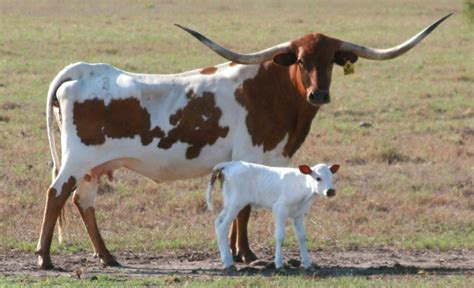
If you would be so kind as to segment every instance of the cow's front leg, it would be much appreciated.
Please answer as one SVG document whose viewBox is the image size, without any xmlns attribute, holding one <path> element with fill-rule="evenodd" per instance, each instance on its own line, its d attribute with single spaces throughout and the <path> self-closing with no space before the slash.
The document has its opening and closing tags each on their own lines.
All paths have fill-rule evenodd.
<svg viewBox="0 0 474 288">
<path fill-rule="evenodd" d="M 251 207 L 249 204 L 240 211 L 236 219 L 237 221 L 237 258 L 240 258 L 242 262 L 248 264 L 258 259 L 256 255 L 252 252 L 249 246 L 248 236 L 248 232 L 247 228 L 250 216 L 251 211 Z"/>
<path fill-rule="evenodd" d="M 111 254 L 106 247 L 105 243 L 100 233 L 97 223 L 95 213 L 95 203 L 99 179 L 95 177 L 92 178 L 88 177 L 85 179 L 81 180 L 73 197 L 73 201 L 80 214 L 87 231 L 96 255 L 98 255 L 101 261 L 104 266 L 120 266 L 120 265 Z"/>
<path fill-rule="evenodd" d="M 76 178 L 68 173 L 61 173 L 61 172 L 47 191 L 46 202 L 41 230 L 35 254 L 38 256 L 38 265 L 43 269 L 51 269 L 54 267 L 50 257 L 50 248 L 54 231 L 54 228 L 59 215 L 66 201 L 76 187 Z"/>
</svg>

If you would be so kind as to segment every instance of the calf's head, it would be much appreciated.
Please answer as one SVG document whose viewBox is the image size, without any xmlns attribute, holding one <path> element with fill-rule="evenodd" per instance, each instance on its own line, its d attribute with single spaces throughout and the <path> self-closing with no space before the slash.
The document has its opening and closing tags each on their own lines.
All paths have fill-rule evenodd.
<svg viewBox="0 0 474 288">
<path fill-rule="evenodd" d="M 332 197 L 336 195 L 336 191 L 333 186 L 332 179 L 333 181 L 333 176 L 339 169 L 341 165 L 335 164 L 329 166 L 325 164 L 319 164 L 312 167 L 310 167 L 307 165 L 300 165 L 299 168 L 300 172 L 311 177 L 315 184 L 316 189 L 315 193 L 323 196 Z"/>
<path fill-rule="evenodd" d="M 431 32 L 442 22 L 452 14 L 448 15 L 438 20 L 405 42 L 389 49 L 376 49 L 333 38 L 317 33 L 307 35 L 299 39 L 286 42 L 252 54 L 242 54 L 229 50 L 214 42 L 198 32 L 182 26 L 175 24 L 189 33 L 215 52 L 228 60 L 242 64 L 259 64 L 268 61 L 272 61 L 277 64 L 289 67 L 290 77 L 301 95 L 312 105 L 319 106 L 330 102 L 330 88 L 333 64 L 342 65 L 355 63 L 359 57 L 372 60 L 386 60 L 395 58 L 405 53 L 416 45 Z"/>
</svg>

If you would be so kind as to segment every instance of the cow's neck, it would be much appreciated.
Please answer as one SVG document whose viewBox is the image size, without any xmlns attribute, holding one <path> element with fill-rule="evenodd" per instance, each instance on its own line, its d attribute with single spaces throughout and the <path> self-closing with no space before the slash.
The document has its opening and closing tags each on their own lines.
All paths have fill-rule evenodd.
<svg viewBox="0 0 474 288">
<path fill-rule="evenodd" d="M 276 148 L 279 143 L 288 135 L 288 140 L 284 147 L 282 154 L 287 157 L 291 157 L 302 144 L 310 130 L 311 123 L 318 110 L 318 107 L 312 106 L 306 101 L 299 77 L 296 66 L 284 67 L 273 63 L 273 61 L 267 61 L 261 65 L 257 75 L 254 78 L 246 80 L 236 91 L 236 99 L 248 112 L 246 119 L 246 124 L 252 139 L 253 145 L 263 146 L 264 151 L 270 151 Z"/>
</svg>

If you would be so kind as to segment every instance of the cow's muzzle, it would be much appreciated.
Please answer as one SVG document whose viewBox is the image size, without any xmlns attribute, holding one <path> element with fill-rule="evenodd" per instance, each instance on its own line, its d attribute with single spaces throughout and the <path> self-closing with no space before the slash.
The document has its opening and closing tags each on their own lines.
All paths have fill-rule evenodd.
<svg viewBox="0 0 474 288">
<path fill-rule="evenodd" d="M 308 98 L 309 102 L 310 103 L 314 105 L 321 105 L 330 103 L 330 97 L 329 90 L 316 90 L 318 91 L 313 91 L 309 92 Z"/>
</svg>

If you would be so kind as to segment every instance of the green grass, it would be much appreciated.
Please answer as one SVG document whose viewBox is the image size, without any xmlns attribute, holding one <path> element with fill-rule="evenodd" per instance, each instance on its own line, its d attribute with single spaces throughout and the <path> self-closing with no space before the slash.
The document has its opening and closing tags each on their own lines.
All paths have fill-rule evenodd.
<svg viewBox="0 0 474 288">
<path fill-rule="evenodd" d="M 91 279 L 77 279 L 70 277 L 38 278 L 32 277 L 10 277 L 0 276 L 0 286 L 6 285 L 10 287 L 23 286 L 46 286 L 79 287 L 130 286 L 136 287 L 140 286 L 167 286 L 171 285 L 193 287 L 468 287 L 474 285 L 474 279 L 463 276 L 456 276 L 434 277 L 430 276 L 401 278 L 399 277 L 352 277 L 348 276 L 340 277 L 322 278 L 300 277 L 295 276 L 291 277 L 284 277 L 280 276 L 276 277 L 250 276 L 213 278 L 212 280 L 198 280 L 188 277 L 173 276 L 159 277 L 152 277 L 144 279 L 126 279 L 105 275 L 99 275 Z"/>
</svg>

